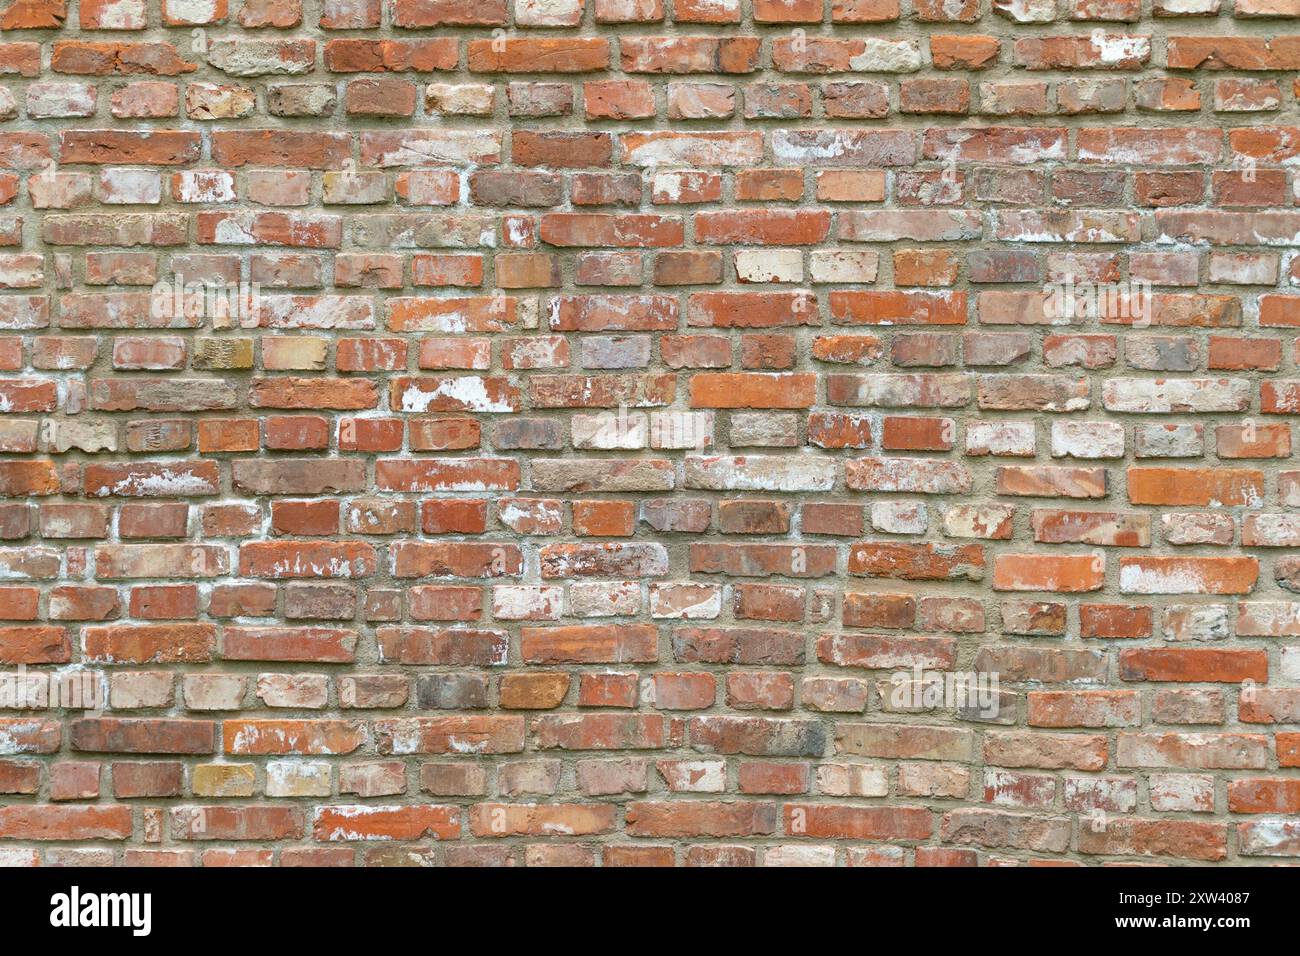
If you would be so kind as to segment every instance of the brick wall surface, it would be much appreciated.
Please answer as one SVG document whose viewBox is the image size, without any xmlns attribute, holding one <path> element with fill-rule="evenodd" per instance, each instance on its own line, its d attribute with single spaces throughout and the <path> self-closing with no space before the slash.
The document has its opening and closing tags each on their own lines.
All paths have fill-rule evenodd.
<svg viewBox="0 0 1300 956">
<path fill-rule="evenodd" d="M 0 684 L 0 862 L 16 864 L 688 864 L 987 865 L 1134 861 L 1260 864 L 1300 855 L 1300 481 L 1291 440 L 1300 405 L 1300 79 L 1300 1 L 1285 0 L 293 0 L 12 0 L 0 13 Z"/>
</svg>

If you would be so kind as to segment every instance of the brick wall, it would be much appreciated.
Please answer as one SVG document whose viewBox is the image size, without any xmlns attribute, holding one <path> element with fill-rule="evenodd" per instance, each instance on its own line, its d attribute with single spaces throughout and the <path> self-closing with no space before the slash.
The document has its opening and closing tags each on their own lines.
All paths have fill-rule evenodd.
<svg viewBox="0 0 1300 956">
<path fill-rule="evenodd" d="M 1300 855 L 1300 481 L 1290 434 L 1299 408 L 1300 2 L 1286 0 L 490 0 L 12 0 L 0 15 L 0 605 L 4 700 L 0 718 L 0 862 L 158 864 L 997 864 L 1139 860 L 1258 863 Z"/>
</svg>

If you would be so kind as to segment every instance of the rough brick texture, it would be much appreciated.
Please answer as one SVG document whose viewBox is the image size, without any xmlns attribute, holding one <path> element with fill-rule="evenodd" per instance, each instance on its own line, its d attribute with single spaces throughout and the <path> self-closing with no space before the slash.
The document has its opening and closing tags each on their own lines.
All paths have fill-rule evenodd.
<svg viewBox="0 0 1300 956">
<path fill-rule="evenodd" d="M 985 865 L 1135 861 L 1261 864 L 1300 855 L 1300 480 L 1291 434 L 1300 406 L 1300 4 L 1291 0 L 78 0 L 5 0 L 0 16 L 0 656 L 8 695 L 0 716 L 0 862 L 216 865 Z M 999 680 L 991 710 L 908 690 L 931 690 L 935 673 Z M 67 697 L 69 684 L 103 691 L 91 707 Z M 247 299 L 218 300 L 210 291 L 243 282 Z"/>
</svg>

